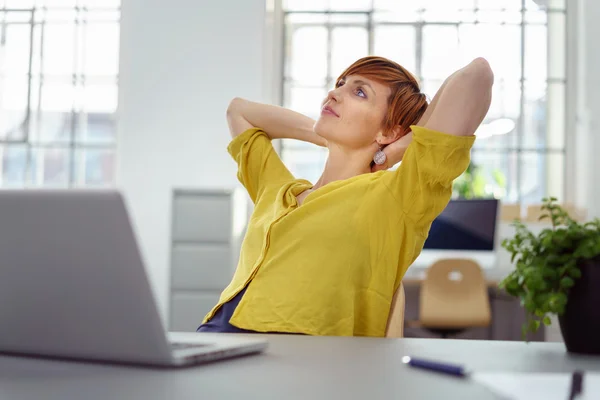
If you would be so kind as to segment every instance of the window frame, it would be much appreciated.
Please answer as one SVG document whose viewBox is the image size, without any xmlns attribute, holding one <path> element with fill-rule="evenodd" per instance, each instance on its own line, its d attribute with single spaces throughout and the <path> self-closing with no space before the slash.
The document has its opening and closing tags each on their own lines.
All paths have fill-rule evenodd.
<svg viewBox="0 0 600 400">
<path fill-rule="evenodd" d="M 576 95 L 575 81 L 576 29 L 575 0 L 565 0 L 564 9 L 549 8 L 545 13 L 560 13 L 564 15 L 564 64 L 564 78 L 558 79 L 564 88 L 563 106 L 564 120 L 554 128 L 562 131 L 564 136 L 562 147 L 526 148 L 523 143 L 524 135 L 522 134 L 525 121 L 524 114 L 525 80 L 525 31 L 529 23 L 525 18 L 525 0 L 523 0 L 521 10 L 521 22 L 514 24 L 520 27 L 521 53 L 521 75 L 519 81 L 520 95 L 517 146 L 503 148 L 496 151 L 507 156 L 512 152 L 517 153 L 516 172 L 516 180 L 510 185 L 517 188 L 516 202 L 523 202 L 523 171 L 524 165 L 521 153 L 544 154 L 544 168 L 540 170 L 544 177 L 538 184 L 547 193 L 555 180 L 551 174 L 553 172 L 548 160 L 555 154 L 559 154 L 562 160 L 560 169 L 562 176 L 558 181 L 561 187 L 558 197 L 565 202 L 574 202 L 574 190 L 576 183 L 572 177 L 574 170 L 574 138 L 566 132 L 574 132 L 576 111 L 574 99 Z M 418 26 L 416 42 L 416 59 L 417 67 L 414 73 L 422 81 L 422 28 L 426 25 L 438 25 L 439 23 L 422 21 L 404 22 L 374 23 L 373 18 L 374 9 L 362 11 L 289 11 L 283 9 L 283 0 L 277 0 L 272 8 L 267 10 L 272 24 L 279 27 L 281 34 L 281 40 L 267 44 L 267 53 L 276 54 L 273 58 L 278 59 L 278 64 L 271 70 L 278 73 L 280 84 L 276 90 L 271 89 L 273 102 L 282 106 L 286 104 L 285 88 L 286 80 L 285 73 L 288 33 L 285 19 L 291 14 L 318 14 L 322 15 L 339 14 L 361 14 L 368 15 L 367 32 L 369 39 L 368 53 L 372 55 L 374 46 L 374 26 L 390 25 L 394 26 L 405 25 Z M 277 141 L 276 149 L 286 163 L 285 151 L 286 147 L 283 141 Z M 547 89 L 551 82 L 557 81 L 550 76 L 550 67 L 545 84 Z M 473 149 L 474 153 L 486 154 L 485 149 Z M 544 25 L 548 26 L 548 36 L 551 28 L 548 16 Z M 329 88 L 333 79 L 328 72 L 327 81 Z M 328 27 L 330 33 L 333 26 L 337 27 L 340 24 L 332 24 Z M 449 22 L 448 25 L 459 25 L 461 22 Z M 364 27 L 364 24 L 346 24 L 351 25 Z M 550 63 L 551 54 L 548 54 L 548 63 Z M 548 129 L 544 133 L 548 138 Z M 546 122 L 549 117 L 546 112 Z M 509 198 L 507 192 L 505 199 Z M 330 53 L 330 42 L 328 48 Z"/>
</svg>

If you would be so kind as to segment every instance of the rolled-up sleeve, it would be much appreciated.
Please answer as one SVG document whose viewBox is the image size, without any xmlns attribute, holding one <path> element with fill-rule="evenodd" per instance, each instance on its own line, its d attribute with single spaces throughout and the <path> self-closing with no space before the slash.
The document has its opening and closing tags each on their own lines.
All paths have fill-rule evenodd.
<svg viewBox="0 0 600 400">
<path fill-rule="evenodd" d="M 398 169 L 386 175 L 384 182 L 399 203 L 407 218 L 413 220 L 418 230 L 426 235 L 432 221 L 440 214 L 447 205 L 451 197 L 453 181 L 465 171 L 470 162 L 470 152 L 476 136 L 460 136 L 452 135 L 417 126 L 411 126 L 413 134 L 413 140 L 406 151 L 403 159 Z"/>
<path fill-rule="evenodd" d="M 228 146 L 228 152 L 237 164 L 238 168 L 237 176 L 239 180 L 246 189 L 253 202 L 256 203 L 266 188 L 270 185 L 279 184 L 293 179 L 293 176 L 285 166 L 276 152 L 272 145 L 271 140 L 265 132 L 259 128 L 252 128 L 247 130 L 233 139 Z"/>
</svg>

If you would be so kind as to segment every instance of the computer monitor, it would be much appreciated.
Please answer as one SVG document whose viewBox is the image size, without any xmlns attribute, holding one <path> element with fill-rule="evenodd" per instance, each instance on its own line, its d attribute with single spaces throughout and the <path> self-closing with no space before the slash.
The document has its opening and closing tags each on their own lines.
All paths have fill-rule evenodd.
<svg viewBox="0 0 600 400">
<path fill-rule="evenodd" d="M 436 261 L 443 258 L 467 258 L 472 259 L 479 263 L 483 269 L 496 267 L 497 232 L 497 226 L 499 203 L 498 199 L 474 199 L 470 200 L 458 199 L 451 200 L 447 206 L 433 222 L 423 249 L 413 266 L 426 268 L 430 266 Z M 411 271 L 412 267 L 408 272 L 419 273 L 418 271 Z"/>
<path fill-rule="evenodd" d="M 493 251 L 495 247 L 496 227 L 498 208 L 498 199 L 483 199 L 461 200 L 451 200 L 441 214 L 433 222 L 423 249 L 474 251 Z"/>
</svg>

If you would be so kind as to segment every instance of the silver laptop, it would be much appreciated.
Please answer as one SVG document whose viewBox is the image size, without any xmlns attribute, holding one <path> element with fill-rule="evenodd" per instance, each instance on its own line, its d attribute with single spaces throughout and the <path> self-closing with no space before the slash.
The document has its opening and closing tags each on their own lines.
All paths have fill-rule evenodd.
<svg viewBox="0 0 600 400">
<path fill-rule="evenodd" d="M 66 190 L 0 190 L 0 327 L 0 352 L 25 355 L 161 366 L 183 366 L 264 351 L 267 341 L 251 335 L 191 333 L 187 335 L 172 335 L 165 333 L 123 198 L 117 190 Z M 168 339 L 174 336 L 185 337 L 184 341 L 176 343 Z"/>
</svg>

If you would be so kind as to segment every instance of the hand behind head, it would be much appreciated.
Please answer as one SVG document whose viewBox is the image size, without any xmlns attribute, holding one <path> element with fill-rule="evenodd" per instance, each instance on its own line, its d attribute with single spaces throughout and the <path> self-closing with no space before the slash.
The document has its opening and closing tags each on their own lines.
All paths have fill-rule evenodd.
<svg viewBox="0 0 600 400">
<path fill-rule="evenodd" d="M 376 172 L 382 170 L 386 170 L 390 168 L 402 160 L 403 157 L 406 150 L 412 141 L 412 132 L 408 133 L 399 139 L 391 143 L 384 148 L 383 151 L 386 155 L 387 159 L 385 163 L 381 165 L 374 164 L 372 167 L 372 172 Z"/>
</svg>

